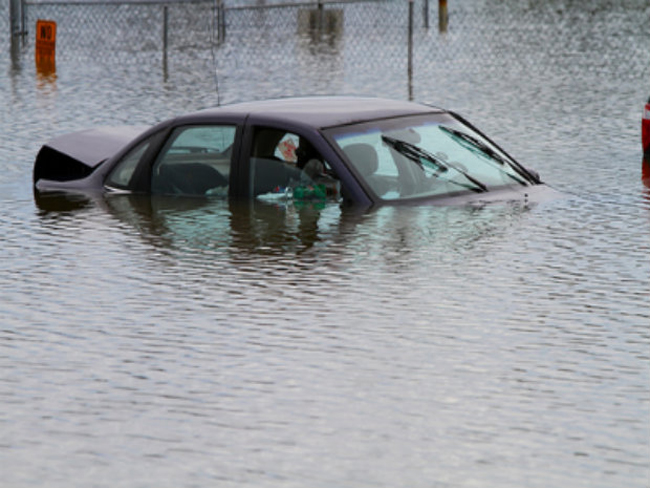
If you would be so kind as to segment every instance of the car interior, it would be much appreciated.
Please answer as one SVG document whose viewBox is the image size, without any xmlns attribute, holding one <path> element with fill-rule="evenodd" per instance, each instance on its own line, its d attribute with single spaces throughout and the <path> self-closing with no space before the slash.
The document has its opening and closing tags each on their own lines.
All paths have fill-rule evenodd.
<svg viewBox="0 0 650 488">
<path fill-rule="evenodd" d="M 231 160 L 231 148 L 234 137 L 234 129 L 226 126 L 198 126 L 183 129 L 170 138 L 172 142 L 167 147 L 154 165 L 152 175 L 151 192 L 158 194 L 197 196 L 212 195 L 227 196 L 228 192 Z"/>
</svg>

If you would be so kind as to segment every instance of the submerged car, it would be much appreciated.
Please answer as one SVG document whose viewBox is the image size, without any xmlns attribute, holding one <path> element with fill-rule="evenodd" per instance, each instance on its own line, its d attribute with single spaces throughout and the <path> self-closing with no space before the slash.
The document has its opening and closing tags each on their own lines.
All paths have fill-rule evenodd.
<svg viewBox="0 0 650 488">
<path fill-rule="evenodd" d="M 342 202 L 365 206 L 389 203 L 422 203 L 455 204 L 467 202 L 532 199 L 548 190 L 536 173 L 524 167 L 456 113 L 423 104 L 374 98 L 344 97 L 311 97 L 271 100 L 227 105 L 173 118 L 148 129 L 141 127 L 112 127 L 92 129 L 61 136 L 45 144 L 38 153 L 33 170 L 35 192 L 130 193 L 254 199 L 278 201 L 287 200 L 337 199 Z"/>
</svg>

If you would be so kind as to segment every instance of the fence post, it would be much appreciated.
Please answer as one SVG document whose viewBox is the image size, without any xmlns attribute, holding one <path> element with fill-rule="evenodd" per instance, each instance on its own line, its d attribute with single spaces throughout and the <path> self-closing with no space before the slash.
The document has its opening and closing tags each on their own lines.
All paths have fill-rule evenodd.
<svg viewBox="0 0 650 488">
<path fill-rule="evenodd" d="M 413 101 L 413 88 L 412 84 L 413 66 L 413 18 L 414 0 L 409 0 L 408 19 L 408 75 L 408 99 Z"/>
<path fill-rule="evenodd" d="M 20 50 L 25 41 L 25 37 L 27 33 L 25 29 L 24 0 L 9 0 L 9 16 L 10 14 L 9 25 L 10 57 L 12 69 L 16 70 L 16 71 L 20 69 Z"/>
<path fill-rule="evenodd" d="M 225 20 L 225 9 L 223 0 L 217 0 L 217 39 L 219 44 L 224 43 L 226 33 Z"/>
<path fill-rule="evenodd" d="M 317 28 L 318 41 L 321 42 L 324 34 L 325 26 L 325 17 L 324 6 L 322 0 L 317 0 L 317 17 L 316 24 L 317 22 L 316 30 Z"/>
<path fill-rule="evenodd" d="M 447 0 L 439 0 L 439 5 L 438 9 L 439 17 L 439 31 L 443 33 L 447 31 L 448 19 Z"/>
<path fill-rule="evenodd" d="M 24 9 L 23 0 L 9 0 L 10 6 L 10 36 L 12 37 L 26 34 L 24 26 Z"/>
<path fill-rule="evenodd" d="M 162 33 L 163 55 L 163 75 L 165 79 L 167 79 L 168 67 L 168 6 L 164 4 L 163 9 L 163 24 Z"/>
<path fill-rule="evenodd" d="M 425 29 L 429 29 L 429 0 L 424 0 L 423 13 L 424 21 L 424 25 Z"/>
</svg>

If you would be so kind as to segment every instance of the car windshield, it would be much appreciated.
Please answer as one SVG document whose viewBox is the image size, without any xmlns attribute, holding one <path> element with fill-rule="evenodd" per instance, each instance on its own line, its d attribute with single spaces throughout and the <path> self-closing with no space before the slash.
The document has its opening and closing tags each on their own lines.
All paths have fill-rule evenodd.
<svg viewBox="0 0 650 488">
<path fill-rule="evenodd" d="M 386 119 L 330 129 L 328 133 L 344 153 L 356 172 L 377 196 L 384 200 L 396 200 L 456 194 L 466 192 L 484 192 L 506 186 L 519 186 L 531 184 L 531 177 L 524 170 L 484 137 L 446 112 L 427 115 Z"/>
</svg>

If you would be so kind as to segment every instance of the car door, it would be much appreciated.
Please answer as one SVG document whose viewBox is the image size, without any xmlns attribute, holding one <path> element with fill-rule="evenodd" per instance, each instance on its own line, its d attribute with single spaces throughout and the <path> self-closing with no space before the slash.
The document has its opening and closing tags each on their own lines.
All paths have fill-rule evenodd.
<svg viewBox="0 0 650 488">
<path fill-rule="evenodd" d="M 214 196 L 227 197 L 229 192 L 231 168 L 233 164 L 234 149 L 237 132 L 237 126 L 233 124 L 189 124 L 174 128 L 152 166 L 151 173 L 151 194 L 194 196 Z"/>
<path fill-rule="evenodd" d="M 335 168 L 338 158 L 332 151 L 322 151 L 324 142 L 317 131 L 302 128 L 298 125 L 288 125 L 266 121 L 245 125 L 240 166 L 240 194 L 250 198 L 266 199 L 289 198 L 297 199 L 310 198 L 341 198 L 341 181 Z M 333 159 L 337 160 L 332 164 Z"/>
<path fill-rule="evenodd" d="M 104 185 L 107 190 L 182 196 L 212 196 L 225 197 L 229 195 L 231 182 L 234 178 L 234 170 L 239 151 L 240 127 L 237 123 L 195 121 L 190 120 L 165 129 L 137 143 L 118 160 L 106 178 Z"/>
</svg>

